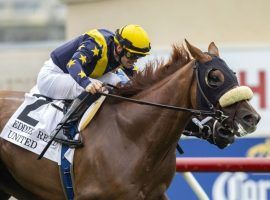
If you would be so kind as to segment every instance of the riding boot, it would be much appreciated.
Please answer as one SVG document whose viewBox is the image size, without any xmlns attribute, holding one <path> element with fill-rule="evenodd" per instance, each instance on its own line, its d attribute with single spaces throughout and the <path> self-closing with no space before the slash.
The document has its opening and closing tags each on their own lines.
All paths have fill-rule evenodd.
<svg viewBox="0 0 270 200">
<path fill-rule="evenodd" d="M 58 131 L 59 131 L 56 136 L 55 136 L 54 141 L 73 147 L 79 147 L 83 145 L 81 137 L 78 138 L 80 139 L 74 139 L 72 135 L 70 133 L 70 129 L 73 125 L 74 127 L 74 122 L 78 122 L 78 121 L 90 105 L 100 97 L 100 95 L 98 94 L 91 95 L 90 93 L 84 92 L 80 95 L 75 99 L 74 99 L 63 118 L 51 135 L 52 138 L 56 133 Z"/>
</svg>

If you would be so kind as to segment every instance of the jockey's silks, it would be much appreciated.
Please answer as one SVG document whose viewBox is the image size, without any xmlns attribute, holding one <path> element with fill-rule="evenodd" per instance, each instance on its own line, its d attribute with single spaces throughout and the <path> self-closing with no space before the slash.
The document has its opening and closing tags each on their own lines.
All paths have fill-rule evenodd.
<svg viewBox="0 0 270 200">
<path fill-rule="evenodd" d="M 114 58 L 114 51 L 115 47 L 114 42 L 114 33 L 104 29 L 93 29 L 78 37 L 77 37 L 55 49 L 51 54 L 51 57 L 53 61 L 58 67 L 62 69 L 64 73 L 70 73 L 77 83 L 84 88 L 91 82 L 88 77 L 93 78 L 97 78 L 108 72 L 109 72 L 117 68 L 121 64 Z M 128 74 L 133 74 L 133 68 L 130 69 L 124 68 L 124 71 Z"/>
</svg>

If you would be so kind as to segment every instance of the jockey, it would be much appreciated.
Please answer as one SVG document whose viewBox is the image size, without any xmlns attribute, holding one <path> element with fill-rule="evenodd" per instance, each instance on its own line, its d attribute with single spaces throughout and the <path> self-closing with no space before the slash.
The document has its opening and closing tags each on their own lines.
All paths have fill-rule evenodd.
<svg viewBox="0 0 270 200">
<path fill-rule="evenodd" d="M 134 65 L 137 60 L 149 54 L 150 48 L 150 41 L 147 32 L 139 25 L 130 24 L 116 30 L 115 34 L 105 29 L 94 29 L 87 32 L 62 45 L 51 52 L 50 59 L 45 62 L 38 75 L 37 82 L 37 88 L 40 94 L 53 99 L 74 99 L 70 107 L 58 127 L 70 116 L 87 93 L 95 94 L 96 93 L 102 91 L 103 81 L 107 83 L 116 84 L 115 81 L 111 82 L 114 73 L 113 72 L 120 68 L 123 71 L 129 76 L 132 76 L 137 69 Z M 70 137 L 68 133 L 64 131 L 60 131 L 56 137 L 55 141 L 62 143 L 69 144 L 75 141 Z M 89 105 L 81 109 L 80 110 L 80 116 L 87 108 Z M 94 96 L 98 95 L 90 95 Z"/>
</svg>

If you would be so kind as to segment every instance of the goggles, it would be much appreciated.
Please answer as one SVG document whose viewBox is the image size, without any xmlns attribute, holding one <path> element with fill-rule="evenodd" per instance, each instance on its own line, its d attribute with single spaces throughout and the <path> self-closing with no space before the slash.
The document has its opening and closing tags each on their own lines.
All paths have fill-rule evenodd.
<svg viewBox="0 0 270 200">
<path fill-rule="evenodd" d="M 125 49 L 122 51 L 124 51 L 124 55 L 129 59 L 132 60 L 136 60 L 145 56 L 144 54 L 139 54 L 130 52 Z"/>
</svg>

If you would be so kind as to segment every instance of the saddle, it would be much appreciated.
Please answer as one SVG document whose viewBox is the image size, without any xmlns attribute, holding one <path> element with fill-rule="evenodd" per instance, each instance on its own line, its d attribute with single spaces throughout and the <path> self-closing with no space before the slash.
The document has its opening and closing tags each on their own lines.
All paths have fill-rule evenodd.
<svg viewBox="0 0 270 200">
<path fill-rule="evenodd" d="M 68 146 L 71 148 L 77 148 L 83 146 L 83 141 L 81 136 L 79 133 L 91 120 L 101 105 L 105 98 L 100 96 L 100 94 L 96 94 L 92 95 L 88 93 L 84 92 L 77 98 L 72 101 L 65 100 L 64 103 L 63 113 L 65 114 L 62 120 L 57 126 L 51 135 L 51 138 L 55 141 Z M 80 124 L 78 121 L 82 119 L 83 120 Z M 86 111 L 86 115 L 84 118 L 83 116 Z M 94 105 L 93 103 L 97 101 Z M 87 112 L 87 110 L 91 110 Z"/>
<path fill-rule="evenodd" d="M 55 133 L 57 134 L 55 138 L 54 137 L 54 141 L 61 143 L 70 147 L 71 148 L 75 148 L 82 147 L 83 145 L 82 137 L 80 137 L 80 134 L 78 128 L 79 119 L 81 118 L 81 115 L 83 115 L 83 111 L 79 112 L 80 111 L 74 111 L 73 115 L 70 115 L 70 117 L 67 122 L 63 122 L 63 120 L 58 124 L 54 131 L 51 135 L 51 139 L 53 138 L 52 136 L 56 134 Z M 56 106 L 54 107 L 60 110 L 66 115 L 68 111 L 72 104 L 72 101 L 68 100 L 63 100 L 64 107 L 62 108 Z M 74 137 L 78 134 L 79 137 L 77 138 Z"/>
</svg>

